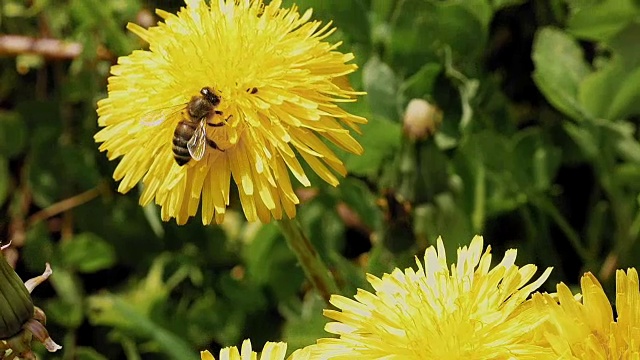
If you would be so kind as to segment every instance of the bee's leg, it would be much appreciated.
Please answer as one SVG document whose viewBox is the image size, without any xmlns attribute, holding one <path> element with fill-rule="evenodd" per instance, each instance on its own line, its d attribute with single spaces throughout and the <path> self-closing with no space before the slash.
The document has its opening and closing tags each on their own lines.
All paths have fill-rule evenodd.
<svg viewBox="0 0 640 360">
<path fill-rule="evenodd" d="M 210 147 L 219 151 L 224 152 L 224 150 L 220 149 L 215 142 L 207 137 L 206 139 L 207 143 Z"/>
<path fill-rule="evenodd" d="M 207 125 L 214 127 L 220 127 L 225 125 L 232 116 L 233 115 L 230 115 L 226 118 L 225 118 L 223 122 L 215 123 L 213 123 L 207 122 Z M 220 114 L 222 114 L 221 111 Z"/>
</svg>

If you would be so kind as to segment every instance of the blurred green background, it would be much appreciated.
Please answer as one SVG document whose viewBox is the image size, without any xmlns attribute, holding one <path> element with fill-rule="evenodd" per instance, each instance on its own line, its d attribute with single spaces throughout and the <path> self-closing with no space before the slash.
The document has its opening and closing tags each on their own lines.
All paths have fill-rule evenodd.
<svg viewBox="0 0 640 360">
<path fill-rule="evenodd" d="M 574 286 L 583 271 L 593 271 L 610 292 L 615 269 L 638 265 L 640 222 L 640 147 L 637 128 L 640 111 L 640 0 L 349 0 L 298 0 L 300 8 L 314 7 L 314 18 L 333 22 L 340 29 L 329 41 L 345 41 L 340 50 L 355 53 L 360 70 L 350 78 L 355 87 L 369 92 L 348 110 L 370 119 L 359 139 L 365 148 L 364 156 L 344 156 L 350 175 L 335 189 L 315 178 L 313 189 L 300 189 L 299 220 L 348 296 L 358 287 L 369 289 L 363 273 L 379 274 L 407 266 L 442 234 L 452 263 L 458 246 L 467 244 L 475 234 L 482 234 L 499 259 L 506 248 L 517 247 L 519 263 L 555 268 L 544 290 L 551 291 L 559 280 Z M 97 130 L 96 101 L 105 97 L 109 67 L 121 56 L 146 45 L 124 29 L 127 21 L 149 26 L 159 21 L 152 11 L 155 7 L 174 12 L 183 4 L 179 1 L 127 0 L 2 0 L 0 10 L 0 237 L 14 246 L 5 252 L 23 279 L 39 274 L 50 261 L 55 275 L 33 293 L 35 303 L 47 312 L 50 335 L 65 347 L 56 354 L 43 354 L 42 346 L 35 346 L 43 359 L 198 359 L 197 351 L 239 344 L 248 337 L 259 350 L 265 341 L 285 340 L 293 350 L 324 336 L 323 302 L 311 289 L 276 225 L 246 224 L 236 197 L 223 226 L 202 226 L 198 215 L 185 226 L 159 222 L 158 208 L 138 206 L 139 191 L 119 195 L 111 175 L 118 162 L 108 162 L 92 139 Z M 416 140 L 402 129 L 406 106 L 411 99 L 424 99 L 442 114 L 442 122 L 430 117 L 430 135 Z"/>
</svg>

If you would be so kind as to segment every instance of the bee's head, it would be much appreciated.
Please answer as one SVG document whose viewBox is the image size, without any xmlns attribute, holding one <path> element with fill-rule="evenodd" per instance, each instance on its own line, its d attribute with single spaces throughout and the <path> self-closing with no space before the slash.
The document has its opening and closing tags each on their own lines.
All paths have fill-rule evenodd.
<svg viewBox="0 0 640 360">
<path fill-rule="evenodd" d="M 209 87 L 203 87 L 200 92 L 201 94 L 209 103 L 215 107 L 219 105 L 220 101 L 220 97 Z"/>
</svg>

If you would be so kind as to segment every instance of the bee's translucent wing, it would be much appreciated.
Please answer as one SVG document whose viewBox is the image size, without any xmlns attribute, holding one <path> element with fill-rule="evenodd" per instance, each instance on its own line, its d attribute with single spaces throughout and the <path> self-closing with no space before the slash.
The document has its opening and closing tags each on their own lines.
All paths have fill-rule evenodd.
<svg viewBox="0 0 640 360">
<path fill-rule="evenodd" d="M 187 148 L 192 158 L 197 161 L 201 160 L 203 158 L 206 148 L 206 121 L 201 121 L 198 127 L 195 131 L 194 134 L 188 142 L 187 144 Z"/>
<path fill-rule="evenodd" d="M 140 123 L 145 126 L 152 127 L 159 125 L 170 118 L 179 115 L 184 108 L 186 104 L 177 104 L 158 109 L 153 109 L 144 113 L 139 119 Z"/>
</svg>

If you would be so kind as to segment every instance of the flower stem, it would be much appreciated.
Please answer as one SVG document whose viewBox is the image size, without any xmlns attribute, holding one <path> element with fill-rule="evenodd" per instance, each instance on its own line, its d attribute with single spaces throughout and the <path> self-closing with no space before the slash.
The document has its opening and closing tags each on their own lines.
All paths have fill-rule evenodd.
<svg viewBox="0 0 640 360">
<path fill-rule="evenodd" d="M 561 213 L 556 206 L 545 198 L 540 198 L 536 199 L 531 199 L 532 202 L 554 220 L 556 224 L 566 237 L 583 262 L 588 263 L 591 258 L 590 254 L 583 244 L 577 231 L 575 230 Z"/>
<path fill-rule="evenodd" d="M 339 294 L 338 288 L 326 265 L 321 258 L 311 243 L 305 235 L 297 222 L 284 218 L 278 221 L 280 227 L 289 246 L 296 255 L 304 271 L 307 278 L 328 304 L 331 294 Z"/>
</svg>

